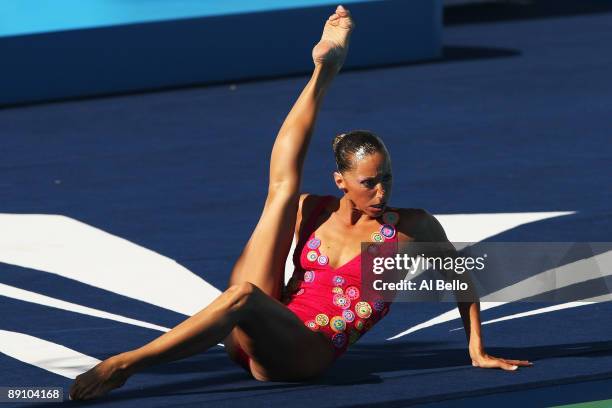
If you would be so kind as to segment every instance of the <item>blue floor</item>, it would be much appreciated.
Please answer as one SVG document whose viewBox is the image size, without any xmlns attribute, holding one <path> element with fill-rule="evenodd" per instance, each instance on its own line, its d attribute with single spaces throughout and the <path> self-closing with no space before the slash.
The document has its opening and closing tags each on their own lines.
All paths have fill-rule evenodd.
<svg viewBox="0 0 612 408">
<path fill-rule="evenodd" d="M 384 138 L 393 158 L 394 182 L 392 206 L 425 208 L 436 214 L 550 211 L 577 211 L 575 215 L 527 224 L 492 238 L 505 241 L 612 241 L 612 185 L 610 176 L 612 83 L 610 79 L 611 9 L 592 13 L 565 14 L 484 22 L 453 23 L 445 28 L 445 58 L 435 62 L 342 73 L 328 93 L 305 166 L 304 191 L 333 195 L 331 139 L 336 133 L 353 128 L 372 129 Z M 274 135 L 307 78 L 292 78 L 24 107 L 0 111 L 1 213 L 63 214 L 92 225 L 176 260 L 221 290 L 226 285 L 228 273 L 257 220 L 267 191 L 263 180 Z M 601 303 L 484 326 L 485 343 L 490 354 L 535 361 L 533 367 L 512 372 L 472 368 L 462 331 L 451 331 L 457 321 L 434 326 L 392 342 L 384 339 L 450 309 L 450 304 L 396 304 L 391 314 L 341 358 L 324 379 L 311 384 L 263 383 L 252 380 L 217 347 L 202 355 L 151 369 L 132 377 L 123 388 L 94 403 L 98 406 L 241 406 L 396 407 L 423 404 L 428 407 L 461 406 L 546 406 L 612 397 L 612 303 Z M 3 297 L 0 303 L 0 329 L 18 331 L 56 342 L 101 359 L 153 339 L 157 332 Z M 40 271 L 0 263 L 0 282 L 168 327 L 184 319 L 179 314 Z M 66 393 L 71 381 L 0 354 L 0 385 L 40 385 L 64 387 Z M 514 304 L 483 312 L 485 320 L 533 308 L 530 304 Z"/>
</svg>

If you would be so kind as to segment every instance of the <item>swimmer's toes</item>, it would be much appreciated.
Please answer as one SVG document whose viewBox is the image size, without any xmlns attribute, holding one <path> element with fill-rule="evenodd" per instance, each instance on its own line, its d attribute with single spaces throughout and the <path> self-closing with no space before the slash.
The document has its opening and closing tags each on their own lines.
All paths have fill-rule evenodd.
<svg viewBox="0 0 612 408">
<path fill-rule="evenodd" d="M 329 25 L 334 26 L 338 26 L 339 24 L 340 17 L 334 14 L 335 15 L 330 16 L 328 19 L 326 24 Z"/>
<path fill-rule="evenodd" d="M 337 15 L 345 17 L 350 16 L 350 11 L 342 6 L 343 5 L 338 5 L 335 12 Z"/>
<path fill-rule="evenodd" d="M 339 70 L 344 62 L 348 48 L 350 35 L 354 25 L 353 21 L 348 10 L 339 6 L 334 14 L 329 17 L 325 24 L 321 39 L 317 45 L 313 48 L 313 57 L 315 64 L 319 64 L 335 66 Z"/>
<path fill-rule="evenodd" d="M 328 18 L 325 28 L 334 30 L 342 29 L 343 33 L 339 32 L 338 31 L 337 35 L 343 36 L 350 32 L 354 27 L 354 23 L 351 18 L 338 16 L 336 13 Z"/>
<path fill-rule="evenodd" d="M 354 22 L 352 18 L 349 10 L 342 7 L 343 6 L 338 6 L 335 13 L 339 18 L 338 19 L 339 26 L 346 29 L 350 29 L 354 28 Z"/>
</svg>

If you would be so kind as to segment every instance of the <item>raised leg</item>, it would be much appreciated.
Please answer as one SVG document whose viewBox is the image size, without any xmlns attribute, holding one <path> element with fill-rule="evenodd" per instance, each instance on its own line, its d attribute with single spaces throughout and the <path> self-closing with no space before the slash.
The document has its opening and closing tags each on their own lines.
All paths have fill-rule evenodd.
<svg viewBox="0 0 612 408">
<path fill-rule="evenodd" d="M 316 118 L 325 90 L 341 66 L 348 46 L 348 39 L 352 26 L 348 11 L 339 7 L 326 23 L 322 38 L 313 51 L 315 67 L 312 77 L 293 106 L 278 134 L 272 152 L 268 196 L 260 219 L 250 239 L 233 269 L 229 288 L 206 308 L 141 348 L 111 357 L 77 378 L 70 391 L 71 398 L 94 398 L 122 385 L 131 374 L 145 367 L 190 356 L 202 352 L 224 338 L 228 352 L 238 343 L 251 358 L 251 371 L 257 379 L 302 379 L 318 373 L 332 361 L 333 353 L 323 334 L 310 331 L 295 315 L 277 300 L 282 282 L 282 271 L 294 231 L 303 162 Z"/>
<path fill-rule="evenodd" d="M 321 41 L 313 48 L 313 57 L 315 68 L 311 78 L 298 98 L 285 120 L 276 138 L 271 154 L 268 196 L 258 223 L 232 270 L 229 281 L 229 286 L 245 281 L 249 281 L 274 298 L 279 299 L 283 278 L 284 266 L 293 238 L 298 207 L 299 194 L 303 165 L 308 146 L 323 97 L 330 83 L 343 64 L 348 48 L 349 39 L 353 24 L 348 10 L 339 6 L 325 24 Z"/>
<path fill-rule="evenodd" d="M 326 22 L 320 42 L 313 49 L 314 72 L 286 118 L 276 138 L 272 151 L 270 165 L 270 176 L 268 194 L 260 219 L 230 275 L 229 286 L 247 282 L 253 283 L 265 293 L 279 300 L 284 279 L 284 266 L 294 235 L 303 165 L 309 142 L 312 135 L 317 115 L 327 88 L 345 60 L 353 24 L 349 11 L 339 6 Z M 249 336 L 237 326 L 224 341 L 227 353 L 232 360 L 237 361 L 239 357 L 235 346 L 240 345 L 249 354 Z"/>
</svg>

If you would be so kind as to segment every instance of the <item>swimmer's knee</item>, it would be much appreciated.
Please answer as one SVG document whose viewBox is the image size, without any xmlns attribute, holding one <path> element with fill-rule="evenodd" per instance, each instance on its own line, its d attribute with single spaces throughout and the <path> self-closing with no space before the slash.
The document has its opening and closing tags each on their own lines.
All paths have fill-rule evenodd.
<svg viewBox="0 0 612 408">
<path fill-rule="evenodd" d="M 247 281 L 242 281 L 244 282 L 237 283 L 230 286 L 224 293 L 228 296 L 231 304 L 231 308 L 236 311 L 243 310 L 247 308 L 252 301 L 254 296 L 260 289 L 256 285 L 252 283 Z"/>
</svg>

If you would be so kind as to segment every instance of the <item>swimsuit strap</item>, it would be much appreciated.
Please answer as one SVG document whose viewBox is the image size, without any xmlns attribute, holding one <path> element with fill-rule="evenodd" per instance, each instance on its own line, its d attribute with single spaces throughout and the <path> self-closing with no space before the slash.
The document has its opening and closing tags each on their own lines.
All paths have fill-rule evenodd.
<svg viewBox="0 0 612 408">
<path fill-rule="evenodd" d="M 334 196 L 323 196 L 319 201 L 314 209 L 309 215 L 305 222 L 303 223 L 304 227 L 301 229 L 296 248 L 293 255 L 293 262 L 296 267 L 300 267 L 300 256 L 302 249 L 305 245 L 305 242 L 309 239 L 315 228 L 315 224 L 318 217 L 330 199 L 334 198 Z"/>
<path fill-rule="evenodd" d="M 311 213 L 308 218 L 303 229 L 303 233 L 301 235 L 307 238 L 314 232 L 316 226 L 315 224 L 318 218 L 318 217 L 325 207 L 325 206 L 330 200 L 335 197 L 330 195 L 329 196 L 325 196 L 320 199 L 316 207 Z"/>
</svg>

